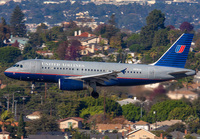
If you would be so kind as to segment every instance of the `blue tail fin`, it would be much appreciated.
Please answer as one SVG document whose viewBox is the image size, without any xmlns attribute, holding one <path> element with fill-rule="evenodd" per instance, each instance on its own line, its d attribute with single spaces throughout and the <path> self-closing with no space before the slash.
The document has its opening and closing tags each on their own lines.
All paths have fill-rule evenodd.
<svg viewBox="0 0 200 139">
<path fill-rule="evenodd" d="M 172 46 L 164 53 L 158 61 L 153 64 L 153 65 L 158 66 L 166 66 L 171 67 L 184 68 L 186 61 L 191 44 L 193 38 L 193 34 L 182 34 Z"/>
</svg>

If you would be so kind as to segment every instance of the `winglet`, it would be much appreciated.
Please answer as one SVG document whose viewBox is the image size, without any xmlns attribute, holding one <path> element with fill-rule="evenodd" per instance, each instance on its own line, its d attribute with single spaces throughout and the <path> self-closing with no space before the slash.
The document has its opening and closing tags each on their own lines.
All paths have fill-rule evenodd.
<svg viewBox="0 0 200 139">
<path fill-rule="evenodd" d="M 124 74 L 126 73 L 124 72 L 128 69 L 126 68 L 120 71 Z"/>
</svg>

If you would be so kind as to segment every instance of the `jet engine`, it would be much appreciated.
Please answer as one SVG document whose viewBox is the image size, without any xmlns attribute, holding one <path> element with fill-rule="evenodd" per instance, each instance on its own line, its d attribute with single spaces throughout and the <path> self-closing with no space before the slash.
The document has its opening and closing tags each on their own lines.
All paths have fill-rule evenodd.
<svg viewBox="0 0 200 139">
<path fill-rule="evenodd" d="M 59 83 L 58 83 L 60 91 L 61 90 L 66 90 L 71 91 L 84 90 L 88 88 L 88 86 L 84 83 L 85 82 L 80 80 L 66 79 L 59 79 Z"/>
</svg>

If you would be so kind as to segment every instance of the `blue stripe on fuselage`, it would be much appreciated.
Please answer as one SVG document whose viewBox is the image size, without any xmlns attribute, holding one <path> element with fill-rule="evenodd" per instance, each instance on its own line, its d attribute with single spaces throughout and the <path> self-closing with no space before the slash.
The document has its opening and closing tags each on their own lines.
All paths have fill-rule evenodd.
<svg viewBox="0 0 200 139">
<path fill-rule="evenodd" d="M 49 82 L 58 83 L 59 78 L 60 79 L 63 79 L 72 76 L 81 76 L 79 75 L 74 75 L 56 74 L 50 74 L 36 73 L 12 72 L 5 72 L 6 76 L 16 79 L 26 81 L 30 81 L 45 82 Z M 165 80 L 156 79 L 138 78 L 132 78 L 118 77 L 117 80 L 109 80 L 109 82 L 104 82 L 105 84 L 105 86 L 111 86 L 115 85 L 122 86 L 128 86 L 141 85 L 154 83 L 158 82 L 167 81 Z M 99 84 L 98 84 L 96 85 L 103 86 Z"/>
</svg>

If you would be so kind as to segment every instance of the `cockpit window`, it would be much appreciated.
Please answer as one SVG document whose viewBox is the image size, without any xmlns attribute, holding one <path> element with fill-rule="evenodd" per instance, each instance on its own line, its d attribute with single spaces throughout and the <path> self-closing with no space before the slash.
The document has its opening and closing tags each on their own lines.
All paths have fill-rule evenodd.
<svg viewBox="0 0 200 139">
<path fill-rule="evenodd" d="M 23 68 L 23 65 L 19 64 L 15 64 L 15 65 L 12 66 L 14 67 L 18 67 Z"/>
</svg>

